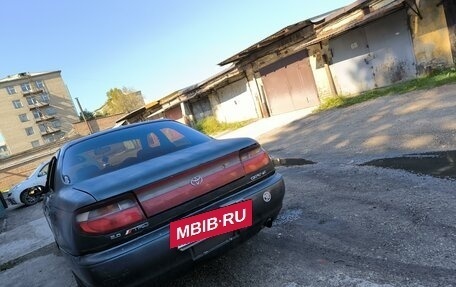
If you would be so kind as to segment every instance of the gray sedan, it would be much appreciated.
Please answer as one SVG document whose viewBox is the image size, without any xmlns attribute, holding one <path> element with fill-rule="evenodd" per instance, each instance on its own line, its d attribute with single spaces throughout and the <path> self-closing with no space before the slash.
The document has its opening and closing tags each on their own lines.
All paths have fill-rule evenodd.
<svg viewBox="0 0 456 287">
<path fill-rule="evenodd" d="M 64 145 L 50 163 L 49 173 L 45 191 L 44 211 L 57 244 L 68 261 L 79 286 L 124 286 L 153 283 L 168 278 L 171 274 L 190 266 L 195 262 L 213 256 L 238 244 L 259 232 L 265 226 L 270 227 L 281 209 L 285 188 L 282 176 L 276 172 L 268 154 L 254 139 L 246 138 L 216 140 L 186 126 L 170 120 L 159 120 L 121 127 L 82 138 Z"/>
</svg>

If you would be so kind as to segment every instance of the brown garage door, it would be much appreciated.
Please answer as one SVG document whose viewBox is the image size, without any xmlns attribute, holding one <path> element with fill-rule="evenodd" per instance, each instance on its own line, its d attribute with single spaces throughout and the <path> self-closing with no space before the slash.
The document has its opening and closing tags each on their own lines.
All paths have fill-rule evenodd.
<svg viewBox="0 0 456 287">
<path fill-rule="evenodd" d="M 175 120 L 179 120 L 183 117 L 182 112 L 180 105 L 176 105 L 178 106 L 173 107 L 170 109 L 165 111 L 164 113 L 166 118 Z"/>
<path fill-rule="evenodd" d="M 274 63 L 263 68 L 259 71 L 261 75 L 271 114 L 275 115 L 300 109 L 315 106 L 319 104 L 319 99 L 313 75 L 308 58 L 308 52 L 305 50 L 282 59 Z"/>
</svg>

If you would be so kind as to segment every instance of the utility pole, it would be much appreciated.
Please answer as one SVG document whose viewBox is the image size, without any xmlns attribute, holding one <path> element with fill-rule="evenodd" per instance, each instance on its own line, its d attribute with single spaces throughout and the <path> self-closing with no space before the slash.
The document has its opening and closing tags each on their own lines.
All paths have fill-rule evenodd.
<svg viewBox="0 0 456 287">
<path fill-rule="evenodd" d="M 89 133 L 92 134 L 93 134 L 93 131 L 85 116 L 83 109 L 79 101 L 78 97 L 75 97 L 75 99 L 77 103 L 79 108 L 84 121 L 85 121 L 86 124 L 89 130 Z"/>
</svg>

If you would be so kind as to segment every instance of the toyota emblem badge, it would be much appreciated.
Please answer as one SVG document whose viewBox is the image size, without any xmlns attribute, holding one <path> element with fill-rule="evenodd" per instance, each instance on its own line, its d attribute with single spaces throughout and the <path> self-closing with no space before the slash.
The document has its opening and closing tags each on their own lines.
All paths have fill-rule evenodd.
<svg viewBox="0 0 456 287">
<path fill-rule="evenodd" d="M 265 202 L 269 202 L 271 200 L 271 196 L 272 197 L 270 192 L 267 191 L 263 193 L 263 199 Z"/>
<path fill-rule="evenodd" d="M 190 182 L 191 185 L 193 186 L 197 186 L 201 184 L 203 182 L 203 178 L 200 176 L 196 176 L 192 178 Z"/>
</svg>

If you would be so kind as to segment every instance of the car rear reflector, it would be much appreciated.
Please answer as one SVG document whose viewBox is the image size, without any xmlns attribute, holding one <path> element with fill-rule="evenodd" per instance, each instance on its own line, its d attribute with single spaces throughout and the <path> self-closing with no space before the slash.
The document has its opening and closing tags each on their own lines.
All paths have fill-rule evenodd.
<svg viewBox="0 0 456 287">
<path fill-rule="evenodd" d="M 241 152 L 240 157 L 242 163 L 246 174 L 248 174 L 257 171 L 266 166 L 270 164 L 270 158 L 266 151 L 262 148 L 258 147 L 253 148 L 253 149 Z"/>
<path fill-rule="evenodd" d="M 142 221 L 145 217 L 142 211 L 134 199 L 130 198 L 122 199 L 116 202 L 112 202 L 103 206 L 98 206 L 91 210 L 81 213 L 76 216 L 76 221 L 79 227 L 85 232 L 91 234 L 106 234 L 115 231 L 132 224 Z"/>
</svg>

